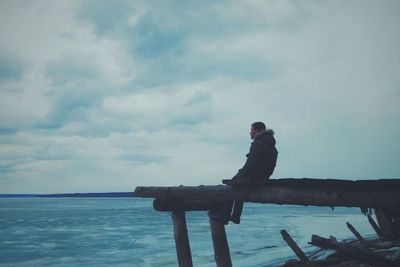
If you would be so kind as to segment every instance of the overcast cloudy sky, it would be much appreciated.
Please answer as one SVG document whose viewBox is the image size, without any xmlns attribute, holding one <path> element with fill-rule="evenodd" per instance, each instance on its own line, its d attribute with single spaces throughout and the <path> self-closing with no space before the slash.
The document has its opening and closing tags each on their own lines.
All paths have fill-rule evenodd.
<svg viewBox="0 0 400 267">
<path fill-rule="evenodd" d="M 131 191 L 138 185 L 178 185 L 219 184 L 221 179 L 232 177 L 243 164 L 250 145 L 249 128 L 252 122 L 261 120 L 275 130 L 279 157 L 273 178 L 297 177 L 360 179 L 385 178 L 400 178 L 400 1 L 144 1 L 32 1 L 2 0 L 0 4 L 0 193 L 37 193 Z"/>
</svg>

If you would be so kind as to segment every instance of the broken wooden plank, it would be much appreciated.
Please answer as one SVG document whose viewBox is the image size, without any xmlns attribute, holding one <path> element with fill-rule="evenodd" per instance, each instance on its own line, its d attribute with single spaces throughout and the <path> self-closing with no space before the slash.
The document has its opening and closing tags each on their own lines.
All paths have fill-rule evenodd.
<svg viewBox="0 0 400 267">
<path fill-rule="evenodd" d="M 353 225 L 352 225 L 348 222 L 346 222 L 346 224 L 350 231 L 355 235 L 357 239 L 360 243 L 362 246 L 367 247 L 365 240 L 357 230 L 355 229 Z"/>
<path fill-rule="evenodd" d="M 281 230 L 281 233 L 282 237 L 297 256 L 302 262 L 306 262 L 309 260 L 307 256 L 305 254 L 300 248 L 297 244 L 292 238 L 286 230 Z"/>
<path fill-rule="evenodd" d="M 349 244 L 337 243 L 336 239 L 333 236 L 329 239 L 324 238 L 317 235 L 312 235 L 312 239 L 310 244 L 323 248 L 327 249 L 331 249 L 339 252 L 346 256 L 374 266 L 381 267 L 383 266 L 388 267 L 395 267 L 395 266 L 399 267 L 399 264 L 380 255 L 367 250 L 356 247 Z"/>
<path fill-rule="evenodd" d="M 327 206 L 364 207 L 400 207 L 400 179 L 382 180 L 351 181 L 347 180 L 317 179 L 305 179 L 268 179 L 265 185 L 247 186 L 188 186 L 166 187 L 137 187 L 134 195 L 138 197 L 159 198 L 186 200 L 221 201 L 233 201 L 237 200 L 242 201 L 262 203 L 288 204 L 301 205 Z"/>
</svg>

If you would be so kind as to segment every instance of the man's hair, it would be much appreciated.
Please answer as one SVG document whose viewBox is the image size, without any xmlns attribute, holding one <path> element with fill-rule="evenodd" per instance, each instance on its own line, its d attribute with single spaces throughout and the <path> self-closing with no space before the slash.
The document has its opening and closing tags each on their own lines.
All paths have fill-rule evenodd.
<svg viewBox="0 0 400 267">
<path fill-rule="evenodd" d="M 255 122 L 250 126 L 253 128 L 257 131 L 265 130 L 266 128 L 265 124 L 262 122 Z"/>
</svg>

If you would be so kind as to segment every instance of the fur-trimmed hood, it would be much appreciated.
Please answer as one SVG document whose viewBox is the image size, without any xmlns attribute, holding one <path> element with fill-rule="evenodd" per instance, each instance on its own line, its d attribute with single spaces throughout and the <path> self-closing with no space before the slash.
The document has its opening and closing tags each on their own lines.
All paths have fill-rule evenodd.
<svg viewBox="0 0 400 267">
<path fill-rule="evenodd" d="M 271 129 L 264 129 L 266 130 L 262 130 L 258 132 L 254 135 L 254 140 L 258 139 L 261 136 L 265 134 L 270 135 L 274 136 L 272 135 L 274 135 L 274 131 Z"/>
<path fill-rule="evenodd" d="M 267 130 L 262 130 L 256 133 L 254 136 L 253 140 L 255 141 L 260 140 L 265 138 L 267 143 L 274 146 L 276 143 L 274 136 L 274 131 L 271 129 L 265 129 Z"/>
</svg>

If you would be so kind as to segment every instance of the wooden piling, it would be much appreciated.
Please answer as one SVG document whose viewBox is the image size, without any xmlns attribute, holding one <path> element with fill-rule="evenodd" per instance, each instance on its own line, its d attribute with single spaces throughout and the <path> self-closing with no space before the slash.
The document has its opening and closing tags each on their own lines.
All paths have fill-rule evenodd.
<svg viewBox="0 0 400 267">
<path fill-rule="evenodd" d="M 179 267 L 193 267 L 190 247 L 186 222 L 185 213 L 184 211 L 173 211 L 172 214 L 174 233 L 178 261 Z"/>
<path fill-rule="evenodd" d="M 212 238 L 214 250 L 214 255 L 217 267 L 231 267 L 232 265 L 229 248 L 226 235 L 225 228 L 224 224 L 223 223 L 213 219 L 210 217 L 209 219 Z"/>
</svg>

